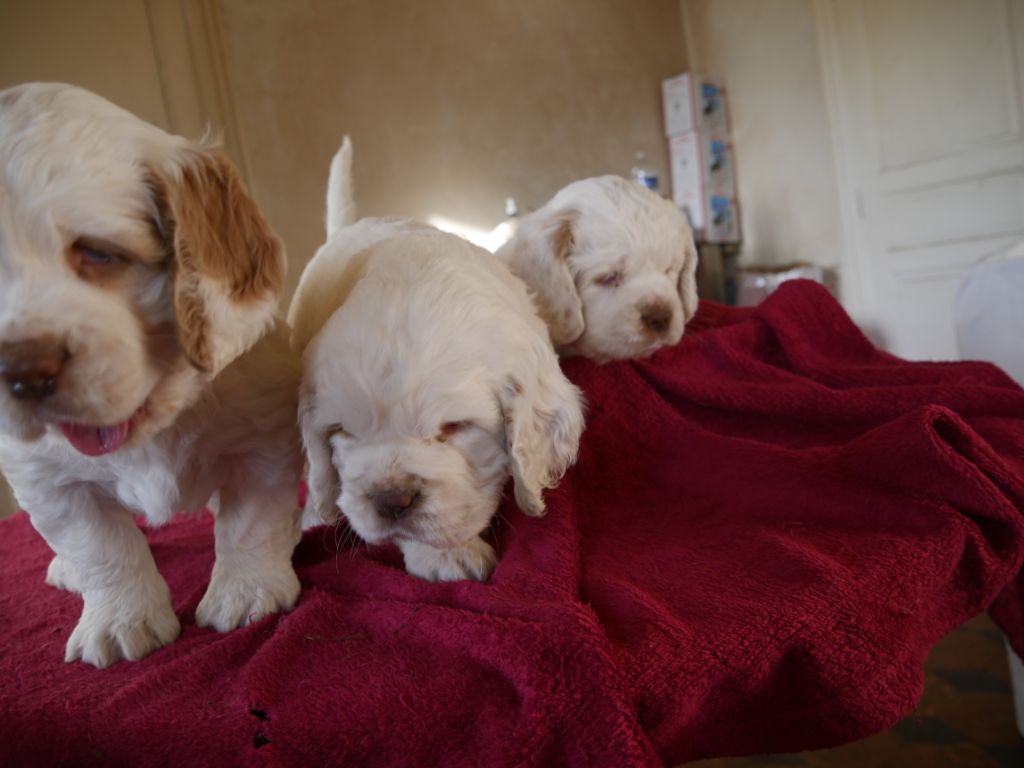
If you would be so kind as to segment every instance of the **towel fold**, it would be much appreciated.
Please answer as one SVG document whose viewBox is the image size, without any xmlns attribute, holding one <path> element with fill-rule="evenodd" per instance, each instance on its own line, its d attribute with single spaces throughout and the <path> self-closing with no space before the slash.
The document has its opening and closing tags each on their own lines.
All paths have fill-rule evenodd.
<svg viewBox="0 0 1024 768">
<path fill-rule="evenodd" d="M 589 419 L 578 463 L 548 498 L 547 518 L 526 518 L 507 497 L 491 532 L 501 560 L 488 583 L 430 584 L 404 574 L 397 549 L 354 545 L 342 529 L 308 531 L 294 557 L 304 591 L 294 611 L 221 636 L 193 625 L 214 558 L 210 518 L 185 518 L 147 534 L 184 626 L 180 640 L 140 661 L 101 670 L 63 662 L 63 647 L 80 611 L 80 598 L 43 585 L 50 554 L 23 514 L 0 524 L 0 748 L 6 764 L 334 766 L 656 766 L 705 757 L 826 747 L 883 730 L 912 710 L 921 692 L 923 659 L 940 636 L 989 606 L 1019 652 L 1024 650 L 1020 571 L 1024 548 L 1024 393 L 1001 370 L 984 363 L 909 363 L 875 350 L 826 291 L 811 282 L 786 283 L 757 309 L 732 309 L 705 302 L 680 345 L 645 360 L 596 366 L 582 358 L 564 361 L 565 372 L 587 393 Z"/>
</svg>

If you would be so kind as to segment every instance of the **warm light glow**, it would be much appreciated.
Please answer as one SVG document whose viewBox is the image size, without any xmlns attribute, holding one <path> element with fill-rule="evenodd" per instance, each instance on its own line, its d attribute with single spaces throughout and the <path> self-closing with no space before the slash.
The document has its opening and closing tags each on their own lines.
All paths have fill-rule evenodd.
<svg viewBox="0 0 1024 768">
<path fill-rule="evenodd" d="M 492 252 L 501 247 L 513 234 L 513 225 L 508 221 L 501 222 L 493 229 L 489 231 L 482 230 L 468 225 L 439 216 L 428 216 L 427 223 L 443 231 L 457 235 L 471 242 Z"/>
</svg>

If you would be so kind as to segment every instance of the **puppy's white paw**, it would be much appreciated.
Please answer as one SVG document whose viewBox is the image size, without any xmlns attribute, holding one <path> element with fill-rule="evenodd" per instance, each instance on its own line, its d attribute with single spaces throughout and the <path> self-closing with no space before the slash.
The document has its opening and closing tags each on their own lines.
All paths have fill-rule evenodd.
<svg viewBox="0 0 1024 768">
<path fill-rule="evenodd" d="M 429 581 L 451 581 L 468 580 L 485 581 L 493 571 L 497 563 L 497 556 L 493 548 L 480 538 L 475 538 L 465 544 L 458 547 L 447 549 L 439 549 L 418 542 L 408 541 L 398 542 L 404 556 L 406 568 L 409 573 Z"/>
<path fill-rule="evenodd" d="M 135 661 L 174 641 L 180 633 L 180 624 L 172 609 L 166 585 L 161 584 L 163 593 L 159 598 L 145 599 L 137 593 L 110 590 L 85 595 L 85 607 L 78 623 L 67 642 L 65 661 L 70 662 L 79 659 L 98 668 L 104 668 L 121 659 Z"/>
<path fill-rule="evenodd" d="M 59 555 L 56 554 L 49 565 L 45 581 L 47 584 L 56 588 L 76 593 L 80 592 L 74 572 L 71 564 Z"/>
<path fill-rule="evenodd" d="M 276 567 L 265 565 L 257 575 L 243 571 L 233 572 L 229 566 L 221 567 L 220 563 L 215 565 L 210 584 L 196 611 L 196 623 L 223 632 L 255 622 L 266 616 L 279 611 L 288 611 L 294 606 L 300 591 L 300 584 L 289 562 L 286 566 Z"/>
</svg>

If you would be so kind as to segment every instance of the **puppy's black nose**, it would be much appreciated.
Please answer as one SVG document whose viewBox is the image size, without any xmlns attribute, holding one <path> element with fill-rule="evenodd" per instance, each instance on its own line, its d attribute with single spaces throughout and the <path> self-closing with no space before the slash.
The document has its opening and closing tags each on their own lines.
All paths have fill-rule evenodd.
<svg viewBox="0 0 1024 768">
<path fill-rule="evenodd" d="M 63 344 L 54 340 L 40 339 L 0 343 L 0 374 L 13 398 L 24 400 L 42 400 L 51 396 L 56 392 L 59 377 L 68 356 L 68 351 Z"/>
<path fill-rule="evenodd" d="M 644 326 L 651 331 L 657 333 L 663 333 L 669 328 L 672 318 L 672 309 L 667 305 L 659 302 L 644 306 L 641 310 L 641 320 Z"/>
<path fill-rule="evenodd" d="M 372 492 L 367 495 L 380 516 L 392 520 L 399 520 L 414 509 L 420 498 L 420 493 L 413 489 L 399 489 L 395 488 Z"/>
</svg>

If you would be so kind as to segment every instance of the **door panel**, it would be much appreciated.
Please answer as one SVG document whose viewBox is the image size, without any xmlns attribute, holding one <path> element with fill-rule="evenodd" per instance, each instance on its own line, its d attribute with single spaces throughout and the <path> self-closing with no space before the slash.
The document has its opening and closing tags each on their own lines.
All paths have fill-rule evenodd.
<svg viewBox="0 0 1024 768">
<path fill-rule="evenodd" d="M 863 5 L 866 48 L 878 130 L 880 166 L 885 171 L 932 160 L 1017 138 L 1018 127 L 1009 8 L 1005 0 L 870 0 Z"/>
<path fill-rule="evenodd" d="M 1024 142 L 1021 135 L 1024 44 L 1024 0 L 821 0 L 817 5 L 836 146 L 851 193 L 845 196 L 844 219 L 849 235 L 844 273 L 852 281 L 853 313 L 892 352 L 910 358 L 955 358 L 951 302 L 960 279 L 975 261 L 998 253 L 1024 235 Z"/>
</svg>

